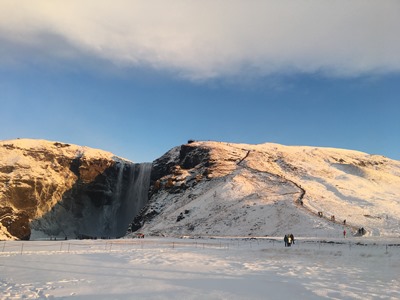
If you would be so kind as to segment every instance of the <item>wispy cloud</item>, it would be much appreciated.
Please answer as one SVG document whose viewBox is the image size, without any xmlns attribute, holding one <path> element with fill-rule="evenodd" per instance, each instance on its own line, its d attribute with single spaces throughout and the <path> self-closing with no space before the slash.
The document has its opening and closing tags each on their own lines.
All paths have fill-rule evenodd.
<svg viewBox="0 0 400 300">
<path fill-rule="evenodd" d="M 40 0 L 33 1 L 3 0 L 0 4 L 0 64 L 16 64 L 31 61 L 44 62 L 48 59 L 57 60 L 80 60 L 84 57 L 105 60 L 122 67 L 147 67 L 175 72 L 181 76 L 192 79 L 203 79 L 239 76 L 245 72 L 255 77 L 280 73 L 305 73 L 322 72 L 330 76 L 353 76 L 400 71 L 400 40 L 398 32 L 400 25 L 400 1 L 375 1 L 355 0 L 351 1 L 291 0 L 250 1 L 226 0 L 217 1 L 161 0 L 156 1 L 148 0 L 81 1 L 73 0 L 58 1 Z"/>
</svg>

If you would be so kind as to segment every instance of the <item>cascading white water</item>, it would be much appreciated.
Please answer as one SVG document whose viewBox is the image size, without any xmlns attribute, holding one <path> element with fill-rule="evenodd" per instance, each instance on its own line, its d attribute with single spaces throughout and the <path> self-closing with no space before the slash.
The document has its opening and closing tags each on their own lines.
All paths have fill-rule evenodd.
<svg viewBox="0 0 400 300">
<path fill-rule="evenodd" d="M 152 163 L 130 164 L 119 162 L 118 171 L 113 192 L 110 203 L 107 203 L 100 208 L 96 208 L 92 207 L 90 214 L 92 217 L 97 215 L 95 222 L 89 221 L 91 217 L 86 216 L 84 223 L 85 232 L 90 236 L 107 237 L 115 238 L 125 235 L 129 224 L 146 204 L 148 200 L 148 192 L 150 184 L 150 179 Z"/>
<path fill-rule="evenodd" d="M 139 164 L 135 164 L 131 167 L 129 179 L 130 184 L 125 195 L 122 195 L 121 204 L 117 213 L 116 228 L 117 235 L 121 236 L 125 234 L 128 226 L 134 218 L 146 204 L 148 200 L 148 194 L 150 183 L 150 177 L 151 173 L 152 163 L 143 163 Z"/>
</svg>

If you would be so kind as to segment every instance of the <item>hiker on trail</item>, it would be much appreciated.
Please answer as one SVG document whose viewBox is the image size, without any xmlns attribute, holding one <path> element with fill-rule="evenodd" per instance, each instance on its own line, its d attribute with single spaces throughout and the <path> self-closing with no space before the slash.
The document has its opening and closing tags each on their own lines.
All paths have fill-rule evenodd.
<svg viewBox="0 0 400 300">
<path fill-rule="evenodd" d="M 346 230 L 344 228 L 343 235 L 345 239 L 346 237 Z"/>
<path fill-rule="evenodd" d="M 288 247 L 288 235 L 285 235 L 284 237 L 285 247 Z"/>
<path fill-rule="evenodd" d="M 290 234 L 291 243 L 295 244 L 294 234 L 293 236 L 293 234 Z"/>
</svg>

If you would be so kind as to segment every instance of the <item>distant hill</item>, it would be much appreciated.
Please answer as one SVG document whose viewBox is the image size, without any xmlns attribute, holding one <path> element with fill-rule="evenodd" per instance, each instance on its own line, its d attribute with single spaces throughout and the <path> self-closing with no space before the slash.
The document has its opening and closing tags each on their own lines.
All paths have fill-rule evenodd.
<svg viewBox="0 0 400 300">
<path fill-rule="evenodd" d="M 216 142 L 192 142 L 175 148 L 153 162 L 151 181 L 151 197 L 149 203 L 132 224 L 132 228 L 146 234 L 173 236 L 185 235 L 236 236 L 280 236 L 290 232 L 300 236 L 341 236 L 344 229 L 350 234 L 358 234 L 359 228 L 364 228 L 366 235 L 379 236 L 400 236 L 400 162 L 382 156 L 341 149 L 292 146 L 273 144 L 250 145 Z"/>
</svg>

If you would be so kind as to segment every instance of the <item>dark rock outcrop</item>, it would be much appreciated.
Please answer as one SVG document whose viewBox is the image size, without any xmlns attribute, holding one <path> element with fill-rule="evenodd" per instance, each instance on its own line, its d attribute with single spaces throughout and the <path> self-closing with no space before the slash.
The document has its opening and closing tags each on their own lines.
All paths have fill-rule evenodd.
<svg viewBox="0 0 400 300">
<path fill-rule="evenodd" d="M 199 181 L 199 176 L 190 176 L 187 170 L 191 170 L 195 169 L 197 170 L 196 174 L 200 172 L 206 174 L 208 173 L 207 169 L 211 166 L 212 162 L 210 158 L 210 149 L 206 147 L 202 147 L 193 142 L 172 149 L 161 157 L 153 162 L 153 167 L 151 177 L 151 191 L 150 195 L 152 195 L 161 189 L 167 189 L 171 193 L 179 193 L 181 189 L 185 189 L 195 184 Z"/>
<path fill-rule="evenodd" d="M 0 207 L 0 221 L 1 225 L 5 228 L 10 236 L 8 237 L 17 237 L 22 240 L 30 240 L 31 230 L 29 226 L 29 218 L 27 214 L 23 212 L 16 212 L 13 208 L 9 207 Z"/>
</svg>

